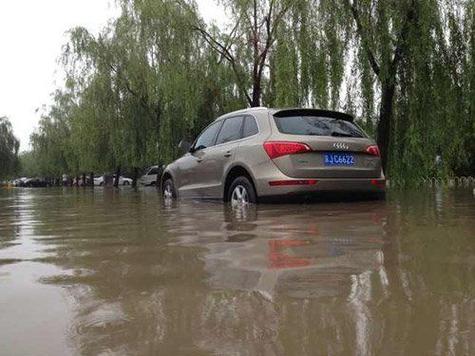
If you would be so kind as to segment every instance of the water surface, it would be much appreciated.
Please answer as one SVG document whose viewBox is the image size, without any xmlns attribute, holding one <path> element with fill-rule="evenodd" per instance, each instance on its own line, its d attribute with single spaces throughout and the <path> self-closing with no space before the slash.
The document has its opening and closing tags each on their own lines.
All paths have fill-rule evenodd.
<svg viewBox="0 0 475 356">
<path fill-rule="evenodd" d="M 445 355 L 475 355 L 475 199 L 470 189 L 452 190 L 438 189 L 389 194 L 387 201 L 345 202 L 280 205 L 262 205 L 236 211 L 218 202 L 184 201 L 165 206 L 155 190 L 67 188 L 63 189 L 24 189 L 0 190 L 0 355 L 90 355 L 107 354 L 130 355 Z"/>
</svg>

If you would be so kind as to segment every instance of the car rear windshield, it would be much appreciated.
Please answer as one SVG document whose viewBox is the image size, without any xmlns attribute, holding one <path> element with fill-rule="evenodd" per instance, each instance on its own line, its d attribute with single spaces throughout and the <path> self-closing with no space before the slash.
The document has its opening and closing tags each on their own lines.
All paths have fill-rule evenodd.
<svg viewBox="0 0 475 356">
<path fill-rule="evenodd" d="M 346 137 L 365 137 L 364 133 L 355 125 L 348 121 L 336 118 L 315 116 L 287 116 L 283 117 L 274 117 L 275 122 L 279 131 L 284 134 L 299 135 L 329 136 Z"/>
</svg>

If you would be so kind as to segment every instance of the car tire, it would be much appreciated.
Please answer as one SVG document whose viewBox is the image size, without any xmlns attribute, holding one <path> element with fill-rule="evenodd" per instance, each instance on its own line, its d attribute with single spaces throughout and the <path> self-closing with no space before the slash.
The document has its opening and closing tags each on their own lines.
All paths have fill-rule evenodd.
<svg viewBox="0 0 475 356">
<path fill-rule="evenodd" d="M 257 195 L 254 187 L 249 178 L 244 176 L 240 176 L 235 178 L 229 187 L 228 191 L 226 193 L 226 201 L 234 205 L 252 204 L 257 203 Z"/>
<path fill-rule="evenodd" d="M 127 181 L 124 181 L 123 184 L 125 186 L 127 186 L 131 184 Z"/>
<path fill-rule="evenodd" d="M 172 179 L 167 179 L 163 184 L 162 191 L 162 195 L 164 199 L 173 200 L 177 199 L 177 195 L 175 187 Z"/>
</svg>

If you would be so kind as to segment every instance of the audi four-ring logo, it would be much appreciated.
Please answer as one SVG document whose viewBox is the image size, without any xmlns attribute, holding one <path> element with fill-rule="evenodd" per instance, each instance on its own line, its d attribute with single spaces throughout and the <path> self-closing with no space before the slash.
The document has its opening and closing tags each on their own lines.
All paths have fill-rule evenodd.
<svg viewBox="0 0 475 356">
<path fill-rule="evenodd" d="M 349 146 L 346 144 L 342 142 L 337 142 L 339 143 L 333 143 L 333 147 L 337 148 L 338 149 L 345 149 L 345 150 L 349 149 Z"/>
</svg>

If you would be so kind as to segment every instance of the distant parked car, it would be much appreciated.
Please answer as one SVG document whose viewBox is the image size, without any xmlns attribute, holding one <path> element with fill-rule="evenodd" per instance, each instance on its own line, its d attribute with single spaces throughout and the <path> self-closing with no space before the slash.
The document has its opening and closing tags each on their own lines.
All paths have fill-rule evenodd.
<svg viewBox="0 0 475 356">
<path fill-rule="evenodd" d="M 63 186 L 67 186 L 70 180 L 69 176 L 67 174 L 63 174 L 62 177 L 62 184 Z"/>
<path fill-rule="evenodd" d="M 29 178 L 25 177 L 20 177 L 22 178 L 15 179 L 13 182 L 14 186 L 17 187 L 24 187 L 25 185 L 25 181 Z"/>
<path fill-rule="evenodd" d="M 97 176 L 95 177 L 94 178 L 94 185 L 97 186 L 102 186 L 104 183 L 104 176 Z"/>
<path fill-rule="evenodd" d="M 153 186 L 157 184 L 157 174 L 160 180 L 161 173 L 163 172 L 163 166 L 156 165 L 150 167 L 146 169 L 145 174 L 140 177 L 138 181 L 140 184 L 148 186 Z"/>
<path fill-rule="evenodd" d="M 24 187 L 47 187 L 48 185 L 48 184 L 45 179 L 39 178 L 29 178 L 24 181 Z"/>
<path fill-rule="evenodd" d="M 132 179 L 127 177 L 119 176 L 119 185 L 127 186 L 132 184 Z M 96 176 L 98 177 L 94 177 L 94 185 L 96 186 L 100 186 L 104 185 L 104 176 Z M 113 181 L 115 181 L 115 175 L 112 176 Z"/>
</svg>

